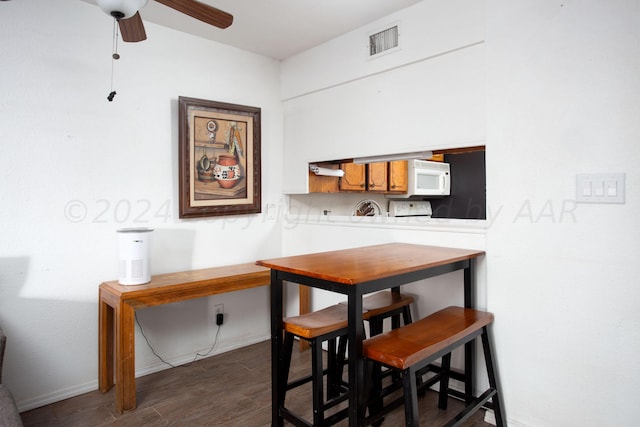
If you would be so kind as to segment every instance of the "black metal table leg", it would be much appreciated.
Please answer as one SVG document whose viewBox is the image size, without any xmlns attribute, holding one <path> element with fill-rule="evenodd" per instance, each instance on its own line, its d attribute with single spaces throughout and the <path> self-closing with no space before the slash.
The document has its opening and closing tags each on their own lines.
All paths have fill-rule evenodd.
<svg viewBox="0 0 640 427">
<path fill-rule="evenodd" d="M 284 398 L 286 390 L 286 379 L 282 380 L 280 374 L 283 368 L 282 364 L 283 358 L 283 331 L 282 327 L 283 313 L 283 281 L 278 276 L 278 270 L 271 270 L 271 284 L 270 288 L 271 298 L 271 337 L 272 393 L 272 427 L 283 427 L 284 421 L 280 414 L 280 408 L 284 403 Z"/>
<path fill-rule="evenodd" d="M 468 403 L 474 400 L 474 378 L 475 344 L 473 340 L 465 344 L 465 359 L 464 363 L 465 367 L 465 401 Z M 468 267 L 464 269 L 464 307 L 469 308 L 475 308 L 475 260 L 471 258 L 468 262 Z"/>
<path fill-rule="evenodd" d="M 362 294 L 355 285 L 353 291 L 348 294 L 348 311 L 349 337 L 348 341 L 349 381 L 350 392 L 349 397 L 349 426 L 361 426 L 364 420 L 365 409 L 364 364 L 364 360 L 362 356 L 362 345 L 364 338 L 364 327 L 362 317 Z"/>
</svg>

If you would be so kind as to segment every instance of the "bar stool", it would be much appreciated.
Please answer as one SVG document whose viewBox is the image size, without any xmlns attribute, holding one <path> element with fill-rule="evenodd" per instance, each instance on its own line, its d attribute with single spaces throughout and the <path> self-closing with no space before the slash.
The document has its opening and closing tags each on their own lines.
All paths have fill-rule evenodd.
<svg viewBox="0 0 640 427">
<path fill-rule="evenodd" d="M 370 333 L 371 338 L 383 332 L 383 320 L 390 317 L 392 318 L 392 329 L 397 329 L 400 325 L 400 316 L 402 316 L 403 323 L 406 325 L 412 323 L 410 306 L 414 301 L 413 297 L 403 294 L 390 291 L 381 291 L 363 298 L 363 319 L 369 321 Z"/>
<path fill-rule="evenodd" d="M 479 396 L 467 401 L 465 409 L 454 417 L 447 425 L 457 425 L 466 419 L 473 413 L 491 401 L 498 427 L 504 426 L 504 416 L 496 379 L 496 369 L 492 357 L 488 326 L 493 322 L 494 317 L 491 313 L 460 307 L 449 307 L 413 323 L 366 340 L 363 344 L 363 356 L 369 360 L 383 365 L 402 373 L 404 395 L 402 399 L 405 410 L 405 425 L 409 427 L 419 426 L 417 398 L 419 388 L 415 377 L 417 372 L 435 360 L 442 357 L 442 364 L 439 376 L 440 386 L 438 408 L 446 409 L 449 390 L 450 362 L 451 351 L 480 336 L 482 341 L 489 382 L 489 388 Z M 397 401 L 393 401 L 383 407 L 370 408 L 374 413 L 367 419 L 369 423 L 378 421 L 390 408 L 394 408 Z M 424 383 L 425 387 L 433 383 Z"/>
<path fill-rule="evenodd" d="M 370 338 L 383 332 L 383 321 L 388 318 L 392 319 L 392 329 L 396 329 L 400 327 L 400 315 L 404 325 L 412 324 L 412 320 L 410 306 L 414 301 L 412 296 L 390 291 L 383 291 L 363 297 L 363 320 L 368 321 Z M 342 381 L 343 370 L 346 363 L 346 350 L 347 342 L 346 337 L 340 337 L 339 341 L 336 364 L 338 371 L 338 378 Z M 389 393 L 394 390 L 388 388 L 384 393 Z M 397 375 L 394 379 L 400 379 Z M 339 304 L 346 304 L 345 301 Z M 381 375 L 378 379 L 382 380 Z"/>
<path fill-rule="evenodd" d="M 348 399 L 347 388 L 341 385 L 339 380 L 335 376 L 337 371 L 336 362 L 336 338 L 347 335 L 348 316 L 347 305 L 337 304 L 327 308 L 301 315 L 283 319 L 284 339 L 284 358 L 281 371 L 283 376 L 281 382 L 287 391 L 311 381 L 312 385 L 313 425 L 317 426 L 332 425 L 348 416 L 348 408 L 343 409 L 326 418 L 324 413 L 329 409 Z M 288 378 L 289 374 L 292 350 L 295 336 L 307 340 L 310 344 L 312 355 L 312 371 L 310 375 L 289 382 Z M 309 425 L 307 421 L 287 408 L 284 401 L 279 411 L 282 417 L 296 425 Z M 323 368 L 322 353 L 322 344 L 325 340 L 328 344 L 327 370 Z M 327 372 L 327 399 L 325 400 L 324 393 L 323 378 Z"/>
<path fill-rule="evenodd" d="M 346 356 L 348 313 L 347 304 L 340 303 L 314 312 L 283 319 L 284 339 L 283 382 L 287 391 L 310 381 L 312 382 L 313 425 L 330 425 L 348 417 L 348 408 L 343 409 L 325 418 L 325 411 L 348 399 L 348 385 L 342 379 Z M 385 291 L 363 298 L 363 320 L 369 321 L 371 334 L 382 332 L 384 319 L 391 317 L 394 327 L 399 327 L 401 315 L 405 324 L 411 323 L 410 305 L 413 301 L 413 297 Z M 288 379 L 295 336 L 309 341 L 312 354 L 312 373 L 289 383 Z M 306 422 L 282 403 L 281 416 L 297 425 Z M 328 344 L 327 361 L 327 369 L 324 369 L 322 361 L 322 344 L 326 340 Z M 323 377 L 326 373 L 327 379 L 326 401 L 324 397 Z"/>
<path fill-rule="evenodd" d="M 401 316 L 404 325 L 412 324 L 412 319 L 410 306 L 414 301 L 412 296 L 390 291 L 383 291 L 370 295 L 363 299 L 363 308 L 367 308 L 367 313 L 362 316 L 369 321 L 370 337 L 377 336 L 383 332 L 383 325 L 384 319 L 391 318 L 391 326 L 392 330 L 402 327 L 400 322 Z M 375 410 L 376 405 L 386 397 L 402 387 L 401 375 L 394 370 L 387 369 L 385 370 L 381 364 L 375 364 L 372 369 L 373 385 L 377 399 L 373 398 L 369 401 L 370 410 Z M 383 380 L 390 375 L 393 377 L 390 383 L 383 387 Z M 418 383 L 422 384 L 422 375 L 417 375 Z"/>
</svg>

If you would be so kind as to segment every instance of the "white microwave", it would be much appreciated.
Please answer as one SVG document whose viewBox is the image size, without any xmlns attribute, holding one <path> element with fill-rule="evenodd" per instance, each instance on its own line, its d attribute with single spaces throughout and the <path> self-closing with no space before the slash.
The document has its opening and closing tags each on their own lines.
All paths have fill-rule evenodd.
<svg viewBox="0 0 640 427">
<path fill-rule="evenodd" d="M 405 194 L 399 194 L 389 195 L 390 198 L 405 198 L 413 196 L 446 196 L 450 195 L 450 166 L 448 163 L 418 160 L 408 160 L 408 192 Z"/>
</svg>

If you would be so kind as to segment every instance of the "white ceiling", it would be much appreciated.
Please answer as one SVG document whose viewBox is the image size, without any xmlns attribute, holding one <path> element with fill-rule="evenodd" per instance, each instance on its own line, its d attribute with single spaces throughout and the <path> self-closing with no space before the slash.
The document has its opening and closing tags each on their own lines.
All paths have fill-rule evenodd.
<svg viewBox="0 0 640 427">
<path fill-rule="evenodd" d="M 282 60 L 397 11 L 417 3 L 422 0 L 199 0 L 234 15 L 234 22 L 229 28 L 222 30 L 203 23 L 173 10 L 157 2 L 150 0 L 148 4 L 140 11 L 143 21 L 154 23 L 270 57 Z M 94 4 L 96 0 L 82 0 Z"/>
</svg>

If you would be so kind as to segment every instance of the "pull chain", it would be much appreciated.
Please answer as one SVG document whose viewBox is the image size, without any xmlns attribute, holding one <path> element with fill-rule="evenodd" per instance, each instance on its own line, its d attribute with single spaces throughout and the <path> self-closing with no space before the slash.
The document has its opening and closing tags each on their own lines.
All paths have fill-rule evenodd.
<svg viewBox="0 0 640 427">
<path fill-rule="evenodd" d="M 109 102 L 113 101 L 116 94 L 116 90 L 113 90 L 114 76 L 114 68 L 115 61 L 121 58 L 117 51 L 118 47 L 118 29 L 119 27 L 117 18 L 114 18 L 113 41 L 112 67 L 111 72 L 111 91 L 107 98 Z"/>
</svg>

